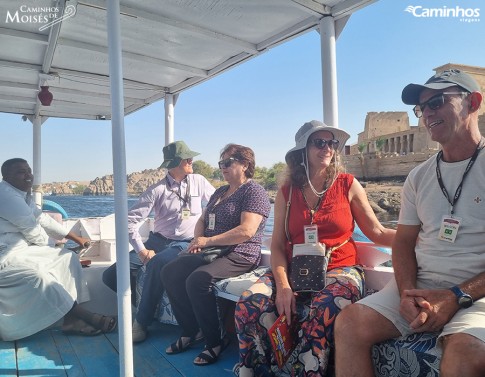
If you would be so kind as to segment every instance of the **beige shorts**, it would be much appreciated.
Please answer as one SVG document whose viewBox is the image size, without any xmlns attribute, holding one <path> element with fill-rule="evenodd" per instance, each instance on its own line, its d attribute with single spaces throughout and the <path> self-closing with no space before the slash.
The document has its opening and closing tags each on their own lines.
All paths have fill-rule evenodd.
<svg viewBox="0 0 485 377">
<path fill-rule="evenodd" d="M 392 322 L 401 333 L 404 336 L 414 333 L 414 330 L 409 327 L 409 323 L 401 316 L 399 312 L 400 298 L 395 280 L 391 278 L 391 281 L 380 291 L 364 298 L 357 302 L 375 310 Z M 467 333 L 479 339 L 485 343 L 485 298 L 475 301 L 471 307 L 466 309 L 460 309 L 443 329 L 439 336 L 440 338 L 446 335 L 458 333 Z M 433 289 L 434 287 L 418 284 L 419 288 L 424 289 Z"/>
</svg>

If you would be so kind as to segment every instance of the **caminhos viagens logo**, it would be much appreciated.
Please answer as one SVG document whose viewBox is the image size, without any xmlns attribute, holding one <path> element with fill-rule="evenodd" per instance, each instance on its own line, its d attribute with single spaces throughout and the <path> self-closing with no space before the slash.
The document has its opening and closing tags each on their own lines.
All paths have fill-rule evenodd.
<svg viewBox="0 0 485 377">
<path fill-rule="evenodd" d="M 454 19 L 463 22 L 468 22 L 468 23 L 480 21 L 480 8 L 466 8 L 458 6 L 453 7 L 449 7 L 445 6 L 438 8 L 429 8 L 419 5 L 410 5 L 404 10 L 407 12 L 418 18 L 424 18 L 422 19 L 431 18 Z"/>
</svg>

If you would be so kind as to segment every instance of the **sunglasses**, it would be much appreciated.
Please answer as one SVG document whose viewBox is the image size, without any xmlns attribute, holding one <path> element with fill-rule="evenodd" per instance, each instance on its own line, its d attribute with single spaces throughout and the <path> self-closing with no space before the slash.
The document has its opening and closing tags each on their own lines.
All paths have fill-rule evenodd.
<svg viewBox="0 0 485 377">
<path fill-rule="evenodd" d="M 311 142 L 317 149 L 324 149 L 327 144 L 329 148 L 332 149 L 337 149 L 339 145 L 339 141 L 335 139 L 328 140 L 318 138 L 311 140 Z"/>
<path fill-rule="evenodd" d="M 240 161 L 239 160 L 233 157 L 231 157 L 226 159 L 225 159 L 218 162 L 219 169 L 228 168 L 236 161 Z"/>
<path fill-rule="evenodd" d="M 436 110 L 440 108 L 444 105 L 445 101 L 445 95 L 466 95 L 471 94 L 468 92 L 443 92 L 436 95 L 424 102 L 415 106 L 413 109 L 414 113 L 417 118 L 421 118 L 426 107 L 427 106 L 431 110 Z"/>
</svg>

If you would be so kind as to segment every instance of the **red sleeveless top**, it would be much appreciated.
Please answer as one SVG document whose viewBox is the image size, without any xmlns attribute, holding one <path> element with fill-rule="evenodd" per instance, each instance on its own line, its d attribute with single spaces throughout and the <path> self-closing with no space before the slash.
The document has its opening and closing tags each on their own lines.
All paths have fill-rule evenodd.
<svg viewBox="0 0 485 377">
<path fill-rule="evenodd" d="M 329 247 L 334 247 L 350 239 L 346 244 L 332 252 L 328 270 L 338 267 L 353 266 L 357 264 L 356 247 L 354 242 L 351 238 L 354 228 L 354 220 L 351 211 L 350 204 L 348 199 L 349 191 L 354 179 L 353 175 L 340 173 L 333 184 L 324 195 L 323 199 L 319 207 L 314 214 L 314 224 L 317 224 L 318 230 L 319 241 Z M 311 225 L 310 210 L 306 204 L 300 188 L 293 186 L 290 210 L 288 220 L 288 227 L 292 243 L 295 244 L 304 243 L 304 225 Z M 286 244 L 286 252 L 288 264 L 291 265 L 292 251 L 292 246 L 288 241 Z M 286 202 L 288 201 L 289 189 L 289 184 L 281 188 Z"/>
</svg>

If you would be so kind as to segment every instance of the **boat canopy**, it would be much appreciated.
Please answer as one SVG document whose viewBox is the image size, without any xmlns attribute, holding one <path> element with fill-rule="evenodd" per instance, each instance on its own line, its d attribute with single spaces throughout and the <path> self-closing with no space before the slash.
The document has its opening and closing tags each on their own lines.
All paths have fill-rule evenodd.
<svg viewBox="0 0 485 377">
<path fill-rule="evenodd" d="M 120 21 L 123 67 L 124 115 L 129 114 L 154 102 L 164 99 L 166 95 L 175 95 L 304 33 L 318 28 L 321 17 L 330 17 L 344 24 L 349 15 L 375 0 L 291 0 L 120 0 Z M 90 119 L 111 119 L 111 113 L 108 57 L 107 2 L 102 0 L 25 0 L 2 0 L 0 4 L 0 99 L 0 111 L 32 116 Z M 37 96 L 40 86 L 48 86 L 54 98 L 50 106 L 42 106 Z"/>
</svg>

